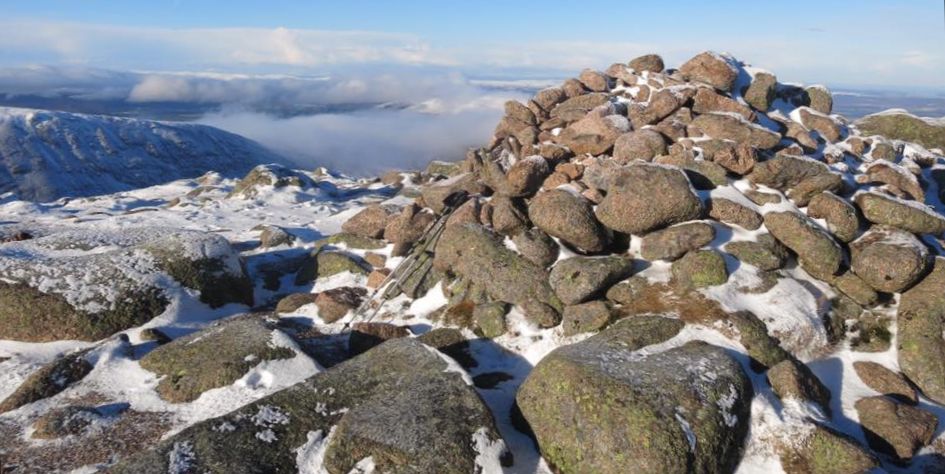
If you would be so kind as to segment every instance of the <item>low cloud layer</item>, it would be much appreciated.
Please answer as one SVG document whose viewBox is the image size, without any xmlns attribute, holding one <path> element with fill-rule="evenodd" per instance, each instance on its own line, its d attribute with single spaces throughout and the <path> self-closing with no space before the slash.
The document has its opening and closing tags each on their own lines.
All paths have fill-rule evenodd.
<svg viewBox="0 0 945 474">
<path fill-rule="evenodd" d="M 420 169 L 433 159 L 456 160 L 463 158 L 466 148 L 484 144 L 490 137 L 495 124 L 502 114 L 501 104 L 504 98 L 496 96 L 467 103 L 436 101 L 417 108 L 398 110 L 366 110 L 343 114 L 324 114 L 286 118 L 276 118 L 270 115 L 247 112 L 224 113 L 208 115 L 199 121 L 254 139 L 308 169 L 320 166 L 351 175 L 364 176 L 376 175 L 390 169 Z"/>
</svg>

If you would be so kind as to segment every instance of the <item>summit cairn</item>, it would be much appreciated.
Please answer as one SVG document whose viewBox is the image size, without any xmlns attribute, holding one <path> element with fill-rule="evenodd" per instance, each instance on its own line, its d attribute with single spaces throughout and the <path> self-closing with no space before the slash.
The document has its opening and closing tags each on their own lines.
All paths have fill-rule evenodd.
<svg viewBox="0 0 945 474">
<path fill-rule="evenodd" d="M 825 86 L 802 87 L 779 83 L 776 76 L 724 55 L 705 51 L 673 70 L 657 55 L 647 55 L 597 71 L 586 70 L 559 86 L 540 90 L 527 102 L 509 101 L 489 143 L 471 151 L 448 175 L 428 174 L 414 205 L 435 216 L 444 212 L 447 197 L 465 199 L 434 250 L 434 265 L 448 303 L 441 311 L 447 321 L 494 339 L 513 329 L 515 317 L 556 334 L 597 333 L 582 343 L 561 346 L 537 365 L 516 399 L 544 457 L 560 472 L 730 472 L 742 455 L 750 455 L 761 441 L 746 439 L 753 393 L 745 377 L 777 366 L 763 390 L 786 403 L 800 403 L 820 412 L 766 437 L 764 445 L 775 450 L 787 472 L 862 472 L 878 464 L 874 446 L 896 444 L 914 418 L 928 423 L 929 412 L 901 418 L 884 430 L 864 429 L 868 445 L 830 428 L 831 392 L 803 361 L 825 356 L 846 343 L 861 351 L 888 351 L 891 311 L 881 306 L 903 291 L 899 361 L 908 378 L 930 397 L 940 400 L 945 377 L 940 360 L 945 351 L 938 256 L 945 223 L 936 189 L 945 189 L 942 152 L 899 140 L 905 137 L 871 135 L 833 111 L 833 97 Z M 713 341 L 686 344 L 679 334 L 692 324 L 713 326 L 746 349 L 749 363 L 740 363 Z M 816 302 L 804 318 L 778 307 L 805 299 Z M 923 437 L 895 454 L 904 461 L 930 439 Z M 621 419 L 644 428 L 629 433 Z M 374 209 L 352 217 L 352 222 L 364 221 Z M 867 117 L 868 130 L 881 120 Z M 575 439 L 594 439 L 594 443 L 574 444 Z"/>
</svg>

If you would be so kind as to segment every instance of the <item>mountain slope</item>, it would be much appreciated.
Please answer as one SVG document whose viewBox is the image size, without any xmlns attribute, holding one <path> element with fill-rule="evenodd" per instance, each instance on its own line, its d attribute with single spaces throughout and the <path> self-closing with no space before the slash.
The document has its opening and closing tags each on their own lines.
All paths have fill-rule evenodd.
<svg viewBox="0 0 945 474">
<path fill-rule="evenodd" d="M 61 197 L 99 195 L 140 188 L 183 178 L 195 177 L 212 170 L 227 176 L 240 176 L 259 163 L 286 162 L 285 158 L 246 138 L 209 126 L 14 108 L 0 108 L 0 193 L 12 192 L 22 199 L 47 202 Z"/>
</svg>

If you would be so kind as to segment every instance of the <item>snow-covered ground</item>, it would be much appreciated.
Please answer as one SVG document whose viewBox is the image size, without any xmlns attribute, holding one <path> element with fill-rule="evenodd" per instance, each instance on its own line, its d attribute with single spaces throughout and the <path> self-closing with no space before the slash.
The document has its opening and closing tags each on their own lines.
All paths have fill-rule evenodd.
<svg viewBox="0 0 945 474">
<path fill-rule="evenodd" d="M 253 198 L 226 197 L 237 181 L 213 175 L 187 180 L 94 198 L 80 198 L 41 204 L 9 199 L 0 204 L 0 221 L 9 226 L 23 226 L 41 232 L 68 229 L 130 229 L 144 226 L 172 227 L 220 233 L 240 249 L 256 284 L 256 304 L 265 304 L 277 296 L 265 289 L 254 269 L 282 253 L 303 251 L 319 239 L 340 231 L 341 224 L 363 207 L 374 202 L 407 203 L 408 199 L 379 183 L 314 174 L 315 188 L 265 188 Z M 751 433 L 739 472 L 782 472 L 771 440 L 783 440 L 810 428 L 810 417 L 866 443 L 852 402 L 875 393 L 858 379 L 851 365 L 858 360 L 876 361 L 894 370 L 898 368 L 894 349 L 881 353 L 854 352 L 847 346 L 805 354 L 808 364 L 833 393 L 830 418 L 811 406 L 780 402 L 763 377 L 751 371 L 746 350 L 721 327 L 689 325 L 682 333 L 648 352 L 677 346 L 693 339 L 701 339 L 731 350 L 751 375 L 756 395 L 752 404 Z M 92 350 L 96 368 L 83 382 L 57 396 L 2 416 L 25 418 L 55 402 L 56 398 L 92 392 L 127 401 L 134 410 L 167 412 L 173 416 L 173 433 L 205 418 L 217 416 L 317 373 L 322 368 L 307 356 L 262 363 L 232 385 L 205 392 L 194 402 L 173 404 L 162 401 L 156 393 L 157 377 L 139 366 L 134 358 L 118 356 L 123 344 L 113 340 Z M 478 365 L 468 376 L 503 371 L 514 378 L 479 392 L 491 409 L 516 461 L 509 473 L 549 473 L 530 439 L 513 427 L 510 412 L 517 389 L 536 362 L 556 347 L 581 340 L 588 336 L 563 337 L 562 328 L 540 329 L 527 322 L 514 308 L 508 317 L 509 332 L 495 340 L 479 339 L 467 332 Z M 774 329 L 787 335 L 820 320 L 824 300 L 833 295 L 830 289 L 796 268 L 787 270 L 800 284 L 785 279 L 765 293 L 746 295 L 737 288 L 754 285 L 756 277 L 750 265 L 735 269 L 728 283 L 704 292 L 728 310 L 751 310 L 764 317 Z M 14 357 L 0 363 L 0 398 L 6 397 L 37 367 L 69 349 L 92 346 L 88 343 L 64 341 L 38 344 L 0 341 L 0 358 Z M 200 329 L 214 320 L 250 309 L 234 303 L 211 311 L 189 290 L 182 289 L 165 312 L 144 326 L 160 327 L 174 337 Z M 412 301 L 404 296 L 388 301 L 379 321 L 407 325 L 417 334 L 441 325 L 427 317 L 447 301 L 440 287 L 435 287 L 425 296 Z M 291 246 L 257 249 L 260 224 L 279 225 L 297 238 Z M 340 333 L 353 314 L 332 324 L 323 324 L 314 305 L 305 305 L 289 317 L 309 323 L 324 333 Z M 365 284 L 364 277 L 345 273 L 305 286 L 279 289 L 281 293 L 296 291 L 322 291 L 333 287 Z M 753 233 L 721 233 L 710 245 L 721 249 L 728 241 L 753 239 Z M 139 327 L 125 331 L 139 358 L 154 346 L 138 340 Z M 665 280 L 667 268 L 655 264 L 642 273 L 653 280 Z M 919 405 L 945 421 L 945 409 L 924 399 Z M 806 334 L 805 344 L 826 348 L 825 334 Z M 712 195 L 735 195 L 735 190 L 720 186 Z M 206 191 L 193 198 L 186 195 L 200 187 Z M 887 472 L 900 472 L 896 465 L 885 464 Z M 401 259 L 390 258 L 387 265 L 393 268 Z M 884 310 L 894 314 L 894 302 Z M 379 252 L 390 255 L 391 245 Z M 940 421 L 937 436 L 945 429 Z"/>
</svg>

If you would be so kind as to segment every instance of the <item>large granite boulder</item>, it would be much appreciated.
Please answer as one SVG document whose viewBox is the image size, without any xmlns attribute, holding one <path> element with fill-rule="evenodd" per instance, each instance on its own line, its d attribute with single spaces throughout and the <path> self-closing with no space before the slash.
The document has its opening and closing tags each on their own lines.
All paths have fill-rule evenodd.
<svg viewBox="0 0 945 474">
<path fill-rule="evenodd" d="M 543 457 L 560 473 L 602 473 L 650 472 L 673 473 L 702 472 L 731 472 L 738 463 L 739 454 L 748 429 L 752 386 L 740 365 L 720 348 L 698 341 L 674 348 L 651 353 L 639 350 L 673 337 L 683 326 L 682 321 L 654 316 L 640 316 L 620 321 L 596 335 L 579 343 L 555 349 L 537 365 L 521 387 L 516 398 L 522 413 L 535 434 Z"/>
<path fill-rule="evenodd" d="M 255 472 L 325 472 L 333 474 L 349 473 L 365 459 L 370 457 L 378 472 L 464 474 L 484 469 L 499 469 L 499 459 L 506 451 L 491 414 L 474 389 L 457 370 L 454 362 L 413 338 L 398 338 L 387 342 L 355 358 L 340 364 L 305 381 L 252 403 L 226 415 L 201 422 L 161 442 L 150 450 L 127 459 L 111 469 L 116 473 L 207 472 L 216 473 Z"/>
<path fill-rule="evenodd" d="M 695 193 L 686 175 L 679 168 L 643 163 L 638 163 L 616 169 L 609 183 L 608 193 L 595 210 L 598 220 L 611 229 L 625 233 L 640 234 L 678 223 L 700 218 L 705 210 L 702 202 Z M 653 199 L 657 195 L 661 199 Z"/>
<path fill-rule="evenodd" d="M 229 303 L 253 304 L 253 288 L 237 252 L 219 235 L 189 230 L 158 228 L 136 228 L 119 231 L 66 231 L 39 238 L 6 244 L 0 250 L 0 339 L 41 342 L 65 339 L 96 340 L 144 323 L 163 312 L 169 303 L 168 290 L 178 284 L 200 292 L 200 300 L 214 308 Z"/>
</svg>

